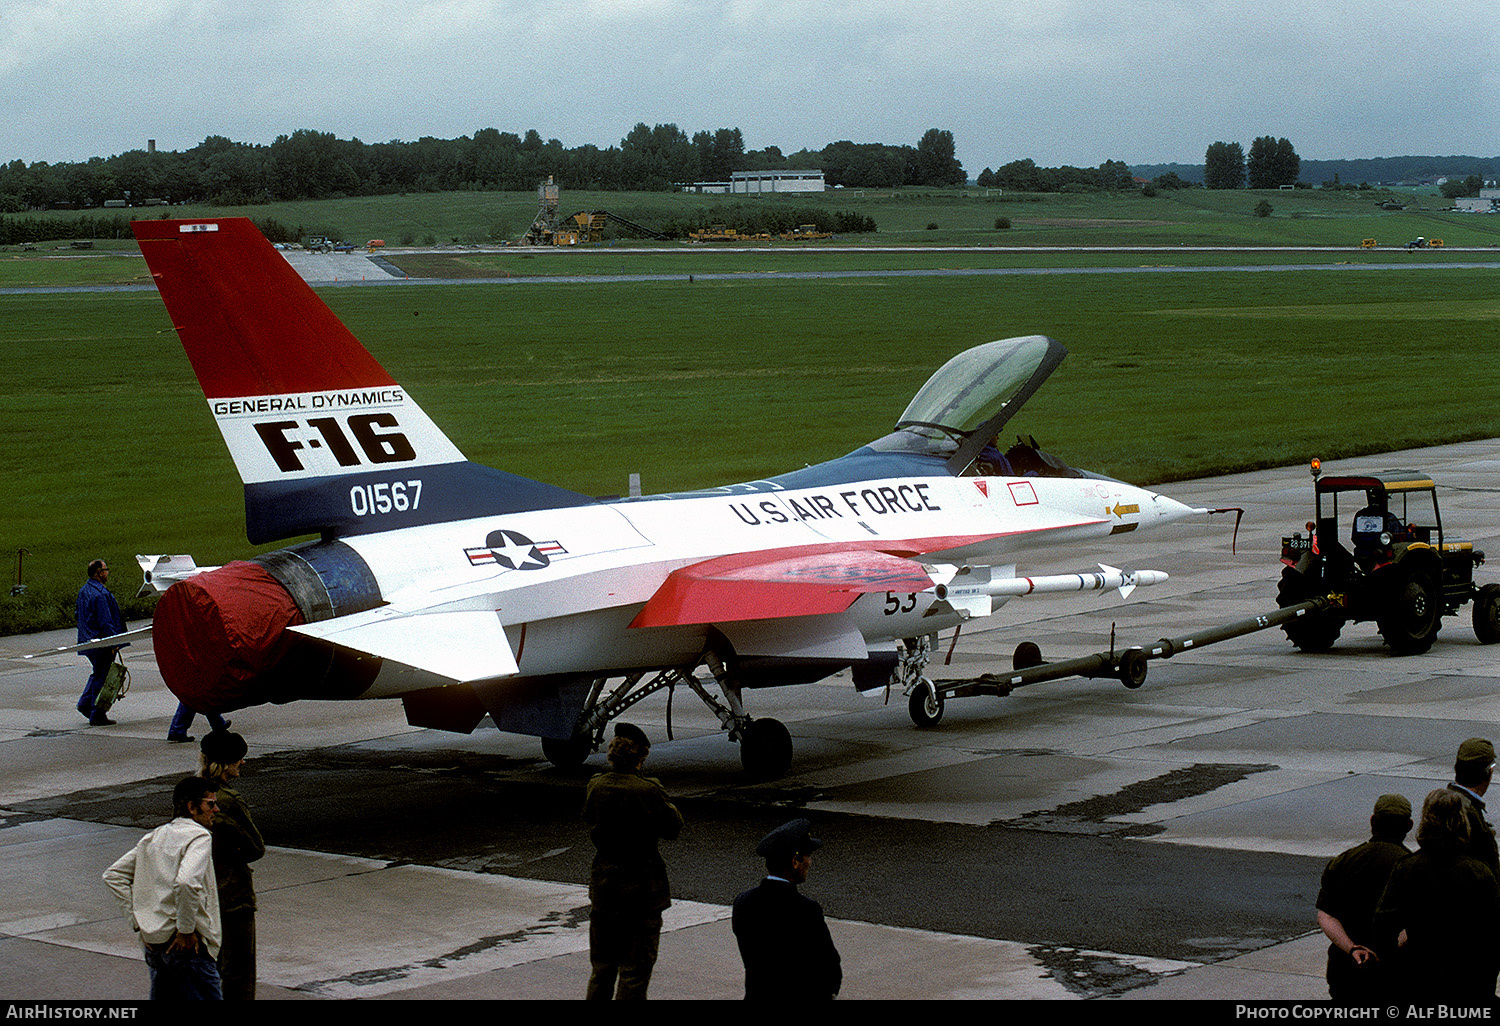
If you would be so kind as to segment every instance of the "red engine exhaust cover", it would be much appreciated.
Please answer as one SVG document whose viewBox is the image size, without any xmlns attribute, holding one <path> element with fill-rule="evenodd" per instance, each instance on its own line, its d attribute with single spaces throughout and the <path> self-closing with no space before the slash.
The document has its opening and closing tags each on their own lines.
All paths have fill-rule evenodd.
<svg viewBox="0 0 1500 1026">
<path fill-rule="evenodd" d="M 161 673 L 169 689 L 187 706 L 201 713 L 227 711 L 263 702 L 254 685 L 255 678 L 276 664 L 296 639 L 284 629 L 305 622 L 291 594 L 262 567 L 251 562 L 233 562 L 217 570 L 206 572 L 171 586 L 161 598 L 155 611 L 153 643 Z"/>
</svg>

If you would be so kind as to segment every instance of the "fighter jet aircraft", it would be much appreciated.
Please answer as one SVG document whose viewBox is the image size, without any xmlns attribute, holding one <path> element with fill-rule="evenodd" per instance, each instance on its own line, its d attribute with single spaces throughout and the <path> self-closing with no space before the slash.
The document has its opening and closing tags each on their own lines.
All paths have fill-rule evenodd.
<svg viewBox="0 0 1500 1026">
<path fill-rule="evenodd" d="M 545 755 L 560 766 L 581 762 L 599 744 L 609 721 L 654 690 L 686 685 L 718 715 L 753 778 L 775 779 L 791 765 L 792 739 L 782 723 L 746 713 L 744 690 L 818 681 L 847 668 L 860 688 L 932 688 L 922 673 L 938 631 L 990 613 L 1017 594 L 1154 584 L 1167 575 L 1154 571 L 1016 577 L 1014 564 L 1046 547 L 1080 546 L 1110 535 L 1143 531 L 1199 512 L 1160 494 L 1071 468 L 1024 440 L 1002 452 L 994 443 L 1009 420 L 1066 355 L 1060 343 L 1039 335 L 990 342 L 955 356 L 932 376 L 886 435 L 837 459 L 765 480 L 678 494 L 599 499 L 469 462 L 247 219 L 136 221 L 135 235 L 244 483 L 248 538 L 257 544 L 315 534 L 317 539 L 202 572 L 178 556 L 153 620 L 153 645 L 167 686 L 187 705 L 203 713 L 299 699 L 401 698 L 411 724 L 470 733 L 487 713 L 499 729 L 540 737 Z M 143 566 L 165 572 L 159 557 L 143 557 Z"/>
</svg>

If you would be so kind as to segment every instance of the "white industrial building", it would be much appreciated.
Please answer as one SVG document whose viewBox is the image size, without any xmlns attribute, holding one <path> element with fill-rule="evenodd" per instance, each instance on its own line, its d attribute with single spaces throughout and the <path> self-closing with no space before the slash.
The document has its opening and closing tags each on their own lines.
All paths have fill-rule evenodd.
<svg viewBox="0 0 1500 1026">
<path fill-rule="evenodd" d="M 824 173 L 820 170 L 732 171 L 729 192 L 737 194 L 788 193 L 820 193 L 825 190 Z"/>
<path fill-rule="evenodd" d="M 727 194 L 802 193 L 821 193 L 826 189 L 823 170 L 742 171 L 732 172 L 730 181 L 702 181 L 676 184 L 677 189 L 688 192 Z"/>
</svg>

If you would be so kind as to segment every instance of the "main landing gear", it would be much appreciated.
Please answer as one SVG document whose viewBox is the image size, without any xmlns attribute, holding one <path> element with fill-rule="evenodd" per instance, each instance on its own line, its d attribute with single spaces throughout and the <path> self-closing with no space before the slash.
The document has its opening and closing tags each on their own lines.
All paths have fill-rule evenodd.
<svg viewBox="0 0 1500 1026">
<path fill-rule="evenodd" d="M 543 755 L 555 766 L 568 769 L 582 764 L 592 752 L 607 747 L 605 737 L 608 724 L 646 697 L 663 690 L 674 692 L 678 685 L 687 687 L 712 711 L 732 741 L 739 743 L 742 766 L 749 779 L 760 783 L 784 777 L 791 764 L 793 747 L 790 732 L 781 721 L 766 717 L 752 719 L 744 709 L 740 687 L 719 656 L 710 650 L 696 664 L 649 673 L 640 672 L 624 677 L 611 686 L 612 677 L 593 680 L 572 738 L 542 740 Z M 694 672 L 699 665 L 707 665 L 724 699 L 715 698 L 707 686 Z M 668 731 L 672 730 L 668 703 Z"/>
</svg>

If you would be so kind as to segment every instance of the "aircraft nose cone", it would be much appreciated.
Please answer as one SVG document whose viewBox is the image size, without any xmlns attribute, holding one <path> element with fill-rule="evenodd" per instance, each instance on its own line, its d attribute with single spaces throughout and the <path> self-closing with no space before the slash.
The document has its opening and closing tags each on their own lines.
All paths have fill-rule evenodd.
<svg viewBox="0 0 1500 1026">
<path fill-rule="evenodd" d="M 1142 514 L 1160 522 L 1167 522 L 1193 515 L 1205 513 L 1204 509 L 1191 507 L 1168 496 L 1158 493 L 1150 492 L 1150 501 L 1142 504 Z"/>
</svg>

